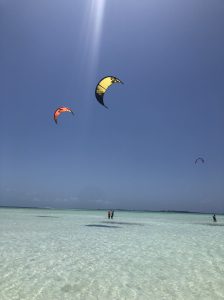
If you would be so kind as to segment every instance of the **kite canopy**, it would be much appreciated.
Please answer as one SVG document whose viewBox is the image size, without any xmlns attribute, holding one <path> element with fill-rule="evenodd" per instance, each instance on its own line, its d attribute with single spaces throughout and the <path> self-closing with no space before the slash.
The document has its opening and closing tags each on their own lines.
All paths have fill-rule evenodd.
<svg viewBox="0 0 224 300">
<path fill-rule="evenodd" d="M 97 85 L 95 90 L 95 94 L 96 98 L 100 104 L 106 107 L 107 109 L 107 106 L 105 105 L 103 100 L 104 96 L 105 93 L 110 86 L 115 83 L 122 83 L 123 85 L 123 82 L 117 78 L 113 76 L 108 76 L 103 78 L 102 78 Z"/>
<path fill-rule="evenodd" d="M 57 119 L 61 113 L 68 112 L 72 113 L 74 115 L 73 111 L 69 108 L 67 107 L 60 107 L 56 109 L 54 113 L 54 120 L 57 125 Z"/>
<path fill-rule="evenodd" d="M 205 161 L 202 157 L 199 157 L 195 160 L 195 164 L 197 164 L 200 160 L 203 164 Z"/>
</svg>

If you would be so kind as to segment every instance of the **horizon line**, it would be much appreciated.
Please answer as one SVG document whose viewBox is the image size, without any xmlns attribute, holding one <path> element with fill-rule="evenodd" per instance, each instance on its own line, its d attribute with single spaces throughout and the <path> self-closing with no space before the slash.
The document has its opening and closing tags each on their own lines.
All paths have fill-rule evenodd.
<svg viewBox="0 0 224 300">
<path fill-rule="evenodd" d="M 119 211 L 145 212 L 158 212 L 163 213 L 161 212 L 168 213 L 183 213 L 202 214 L 219 214 L 223 215 L 224 213 L 224 212 L 217 213 L 213 212 L 203 212 L 197 211 L 179 210 L 159 210 L 141 209 L 127 209 L 117 208 L 113 208 L 114 211 Z M 59 210 L 82 210 L 101 211 L 105 211 L 112 210 L 113 209 L 112 208 L 63 208 L 49 207 L 45 207 L 27 206 L 13 206 L 15 205 L 10 206 L 4 205 L 0 205 L 0 208 L 9 208 L 28 209 L 40 209 Z"/>
</svg>

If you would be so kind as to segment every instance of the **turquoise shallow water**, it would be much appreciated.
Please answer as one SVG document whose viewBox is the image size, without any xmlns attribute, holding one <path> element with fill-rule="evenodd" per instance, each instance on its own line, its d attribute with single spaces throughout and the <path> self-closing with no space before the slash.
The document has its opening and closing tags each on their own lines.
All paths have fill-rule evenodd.
<svg viewBox="0 0 224 300">
<path fill-rule="evenodd" d="M 22 209 L 5 209 L 1 208 L 0 215 L 0 300 L 27 299 L 47 300 L 56 299 L 154 299 L 224 299 L 224 216 L 217 216 L 218 222 L 215 226 L 211 220 L 212 215 L 159 213 L 115 212 L 114 220 L 110 221 L 106 219 L 106 212 L 100 211 Z"/>
</svg>

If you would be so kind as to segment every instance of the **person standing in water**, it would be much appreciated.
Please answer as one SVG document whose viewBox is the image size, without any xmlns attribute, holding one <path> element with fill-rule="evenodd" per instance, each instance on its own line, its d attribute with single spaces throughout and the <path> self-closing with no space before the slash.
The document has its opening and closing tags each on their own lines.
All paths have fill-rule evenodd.
<svg viewBox="0 0 224 300">
<path fill-rule="evenodd" d="M 111 212 L 112 211 L 108 210 L 108 219 L 112 218 L 111 217 Z"/>
<path fill-rule="evenodd" d="M 111 219 L 113 219 L 114 214 L 114 210 L 112 210 L 111 213 Z"/>
<path fill-rule="evenodd" d="M 217 222 L 216 215 L 214 213 L 213 218 L 213 222 Z"/>
</svg>

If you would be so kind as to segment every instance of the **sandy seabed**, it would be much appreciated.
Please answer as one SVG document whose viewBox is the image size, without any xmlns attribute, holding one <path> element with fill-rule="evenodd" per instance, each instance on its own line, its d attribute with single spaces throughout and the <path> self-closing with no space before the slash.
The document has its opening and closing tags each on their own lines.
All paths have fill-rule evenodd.
<svg viewBox="0 0 224 300">
<path fill-rule="evenodd" d="M 224 299 L 224 216 L 217 216 L 218 220 L 217 224 L 212 223 L 212 215 L 164 213 L 115 212 L 114 220 L 107 220 L 107 212 L 101 211 L 21 209 L 10 209 L 0 208 L 0 300 L 32 300 L 81 299 L 85 300 L 97 299 L 102 300 L 109 299 L 139 299 L 184 299 L 188 300 L 193 299 Z"/>
</svg>

